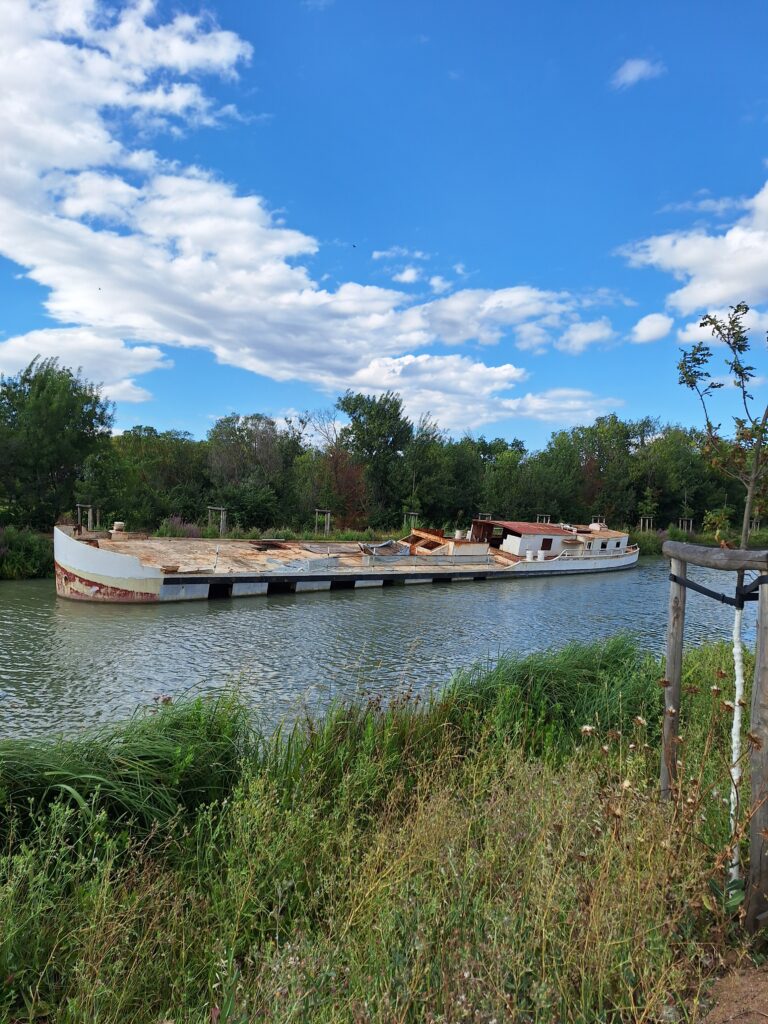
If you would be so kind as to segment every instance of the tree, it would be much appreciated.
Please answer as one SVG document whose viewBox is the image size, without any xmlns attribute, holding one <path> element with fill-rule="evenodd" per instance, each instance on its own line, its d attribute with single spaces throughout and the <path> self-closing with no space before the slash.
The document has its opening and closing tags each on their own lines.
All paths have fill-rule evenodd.
<svg viewBox="0 0 768 1024">
<path fill-rule="evenodd" d="M 274 420 L 262 414 L 248 415 L 229 415 L 218 420 L 208 434 L 209 463 L 211 476 L 214 483 L 221 486 L 231 486 L 257 474 L 268 484 L 278 475 L 282 466 L 278 429 Z"/>
<path fill-rule="evenodd" d="M 6 516 L 11 522 L 48 530 L 61 514 L 72 510 L 75 497 L 75 483 L 87 459 L 108 442 L 113 419 L 112 405 L 102 396 L 100 387 L 85 380 L 79 370 L 75 372 L 60 366 L 57 359 L 35 359 L 15 377 L 0 377 L 0 506 L 6 505 Z"/>
<path fill-rule="evenodd" d="M 336 402 L 336 408 L 349 418 L 349 423 L 342 427 L 339 433 L 340 442 L 363 464 L 371 501 L 370 518 L 373 525 L 392 524 L 399 516 L 407 496 L 407 484 L 404 471 L 404 454 L 413 437 L 413 425 L 405 415 L 401 397 L 390 391 L 376 397 L 348 391 Z"/>
<path fill-rule="evenodd" d="M 696 342 L 689 351 L 684 351 L 678 364 L 679 382 L 697 394 L 704 413 L 707 443 L 706 452 L 711 463 L 718 471 L 740 482 L 746 491 L 741 532 L 741 548 L 747 548 L 753 506 L 766 477 L 768 462 L 765 458 L 766 433 L 768 429 L 768 403 L 763 411 L 754 411 L 750 383 L 755 378 L 755 369 L 745 361 L 750 350 L 750 342 L 744 326 L 744 319 L 750 309 L 744 302 L 732 307 L 726 320 L 711 313 L 703 317 L 700 326 L 710 328 L 713 337 L 726 348 L 725 364 L 739 397 L 743 413 L 733 417 L 734 430 L 733 437 L 725 438 L 711 418 L 709 401 L 715 392 L 725 385 L 711 376 L 709 368 L 713 350 L 704 342 Z M 743 609 L 737 606 L 734 614 L 733 647 L 735 674 L 735 707 L 732 732 L 731 786 L 731 831 L 735 832 L 739 806 L 739 787 L 741 779 L 741 723 L 744 688 L 743 651 L 741 636 Z M 738 843 L 734 843 L 731 871 L 731 880 L 739 878 L 739 860 Z M 737 586 L 743 586 L 744 571 L 737 573 Z M 756 692 L 752 702 L 766 699 Z"/>
<path fill-rule="evenodd" d="M 689 351 L 684 351 L 678 365 L 679 382 L 697 394 L 704 412 L 707 443 L 706 453 L 713 467 L 725 475 L 740 482 L 746 491 L 741 533 L 741 548 L 747 548 L 753 507 L 768 472 L 768 461 L 765 457 L 765 447 L 768 430 L 768 404 L 763 411 L 753 410 L 750 383 L 755 377 L 755 368 L 744 361 L 750 350 L 750 342 L 744 326 L 744 318 L 750 309 L 744 302 L 732 307 L 726 320 L 711 314 L 704 316 L 699 326 L 710 328 L 713 336 L 728 349 L 725 364 L 737 391 L 744 415 L 733 416 L 734 433 L 732 438 L 722 437 L 719 424 L 714 424 L 710 415 L 708 400 L 725 383 L 712 377 L 709 368 L 713 350 L 704 342 L 696 342 Z"/>
</svg>

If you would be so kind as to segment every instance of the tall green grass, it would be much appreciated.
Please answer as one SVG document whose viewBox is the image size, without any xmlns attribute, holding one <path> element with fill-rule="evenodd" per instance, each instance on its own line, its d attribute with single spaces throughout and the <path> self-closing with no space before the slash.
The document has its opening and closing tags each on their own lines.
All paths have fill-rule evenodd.
<svg viewBox="0 0 768 1024">
<path fill-rule="evenodd" d="M 622 638 L 461 672 L 443 693 L 343 705 L 270 736 L 261 735 L 235 698 L 163 706 L 121 728 L 69 742 L 0 745 L 4 837 L 0 853 L 0 1019 L 51 1022 L 287 1022 L 496 1021 L 647 1024 L 674 1006 L 684 1020 L 695 1021 L 706 978 L 722 955 L 741 955 L 742 945 L 722 899 L 722 870 L 717 857 L 728 837 L 722 797 L 730 714 L 710 686 L 726 686 L 727 649 L 713 646 L 687 655 L 681 725 L 685 742 L 679 799 L 670 806 L 656 800 L 662 667 Z"/>
<path fill-rule="evenodd" d="M 5 821 L 15 820 L 18 829 L 20 813 L 31 808 L 37 812 L 55 802 L 70 803 L 89 815 L 103 811 L 109 820 L 128 823 L 133 831 L 145 832 L 173 821 L 181 813 L 190 814 L 198 807 L 226 797 L 239 780 L 243 759 L 249 755 L 253 743 L 250 723 L 246 709 L 232 697 L 158 706 L 119 727 L 104 728 L 78 740 L 0 740 L 0 804 L 6 811 Z"/>
<path fill-rule="evenodd" d="M 0 580 L 16 580 L 30 578 L 52 577 L 54 573 L 53 544 L 52 536 L 41 535 L 30 530 L 9 526 L 0 528 Z"/>
</svg>

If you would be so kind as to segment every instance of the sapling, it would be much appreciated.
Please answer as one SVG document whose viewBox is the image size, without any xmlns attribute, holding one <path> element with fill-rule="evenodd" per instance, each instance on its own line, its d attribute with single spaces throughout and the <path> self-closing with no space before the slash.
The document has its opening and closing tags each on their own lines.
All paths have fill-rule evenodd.
<svg viewBox="0 0 768 1024">
<path fill-rule="evenodd" d="M 731 307 L 725 320 L 711 313 L 703 317 L 699 326 L 711 329 L 712 336 L 728 350 L 725 359 L 729 381 L 737 391 L 743 414 L 733 416 L 734 431 L 732 438 L 724 437 L 710 415 L 710 400 L 715 391 L 724 387 L 724 382 L 713 377 L 709 369 L 713 353 L 709 345 L 701 340 L 684 352 L 678 364 L 679 382 L 698 394 L 705 417 L 705 453 L 714 469 L 742 484 L 746 491 L 740 542 L 742 550 L 748 547 L 751 520 L 768 468 L 765 453 L 766 432 L 768 425 L 768 404 L 762 412 L 756 411 L 750 387 L 755 379 L 755 368 L 746 362 L 750 351 L 750 340 L 743 324 L 750 307 L 743 302 Z M 733 641 L 735 696 L 732 729 L 730 817 L 731 837 L 735 835 L 739 810 L 739 788 L 741 780 L 741 731 L 744 683 L 742 629 L 743 609 L 737 606 L 734 614 Z M 734 841 L 730 872 L 731 881 L 739 878 L 739 845 Z M 744 584 L 744 570 L 737 574 L 737 588 Z M 722 547 L 729 544 L 717 532 Z"/>
</svg>

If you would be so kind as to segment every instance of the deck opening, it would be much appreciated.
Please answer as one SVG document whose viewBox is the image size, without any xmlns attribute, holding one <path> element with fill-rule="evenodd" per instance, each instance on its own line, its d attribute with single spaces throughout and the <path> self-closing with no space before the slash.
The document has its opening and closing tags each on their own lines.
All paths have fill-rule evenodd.
<svg viewBox="0 0 768 1024">
<path fill-rule="evenodd" d="M 354 589 L 355 585 L 354 577 L 349 579 L 332 579 L 330 589 L 333 591 L 345 589 Z"/>
<path fill-rule="evenodd" d="M 274 581 L 268 581 L 267 595 L 291 594 L 295 593 L 296 581 L 279 580 Z"/>
<path fill-rule="evenodd" d="M 226 583 L 220 582 L 209 584 L 208 597 L 209 600 L 214 600 L 227 599 L 232 597 L 233 584 L 230 582 Z"/>
</svg>

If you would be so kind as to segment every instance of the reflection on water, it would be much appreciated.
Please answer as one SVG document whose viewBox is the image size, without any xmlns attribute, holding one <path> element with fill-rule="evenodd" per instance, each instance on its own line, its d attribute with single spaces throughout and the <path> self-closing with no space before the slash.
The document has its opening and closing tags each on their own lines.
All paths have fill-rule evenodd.
<svg viewBox="0 0 768 1024">
<path fill-rule="evenodd" d="M 67 732 L 123 716 L 160 694 L 215 690 L 235 683 L 268 723 L 299 714 L 304 707 L 317 709 L 334 697 L 374 691 L 386 696 L 407 688 L 420 689 L 445 682 L 457 668 L 508 651 L 522 653 L 631 631 L 643 646 L 658 654 L 664 647 L 669 564 L 663 559 L 643 559 L 635 570 L 564 578 L 446 584 L 155 606 L 92 605 L 56 599 L 52 580 L 0 584 L 0 736 Z M 686 642 L 728 637 L 734 610 L 690 591 L 686 619 Z M 734 590 L 735 576 L 691 567 L 691 577 L 716 589 Z M 745 611 L 745 639 L 755 639 L 755 604 Z"/>
</svg>

